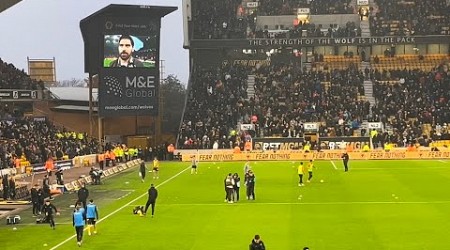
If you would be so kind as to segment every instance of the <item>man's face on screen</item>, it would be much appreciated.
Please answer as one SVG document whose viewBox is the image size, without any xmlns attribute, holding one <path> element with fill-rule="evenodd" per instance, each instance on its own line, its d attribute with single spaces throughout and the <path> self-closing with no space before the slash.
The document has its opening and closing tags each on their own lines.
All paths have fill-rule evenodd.
<svg viewBox="0 0 450 250">
<path fill-rule="evenodd" d="M 133 51 L 133 47 L 130 40 L 128 39 L 121 39 L 119 43 L 119 54 L 121 59 L 125 61 L 129 59 L 131 56 Z"/>
</svg>

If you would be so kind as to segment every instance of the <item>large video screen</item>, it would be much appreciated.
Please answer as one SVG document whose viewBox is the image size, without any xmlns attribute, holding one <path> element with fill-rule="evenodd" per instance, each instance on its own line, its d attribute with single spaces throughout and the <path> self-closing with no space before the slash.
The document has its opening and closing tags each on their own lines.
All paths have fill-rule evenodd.
<svg viewBox="0 0 450 250">
<path fill-rule="evenodd" d="M 119 34 L 104 35 L 104 54 L 103 67 L 108 68 L 157 68 L 158 52 L 157 50 L 158 46 L 158 39 L 157 35 L 148 36 Z"/>
</svg>

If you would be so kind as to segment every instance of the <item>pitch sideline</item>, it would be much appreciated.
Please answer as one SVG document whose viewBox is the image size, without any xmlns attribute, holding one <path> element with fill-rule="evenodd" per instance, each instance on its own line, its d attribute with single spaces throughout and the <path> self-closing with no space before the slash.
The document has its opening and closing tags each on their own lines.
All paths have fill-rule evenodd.
<svg viewBox="0 0 450 250">
<path fill-rule="evenodd" d="M 122 206 L 100 219 L 97 223 L 99 223 L 113 215 L 117 213 L 123 209 L 127 207 L 131 204 L 135 202 L 143 197 L 149 193 L 146 192 L 141 195 L 140 195 L 126 204 Z M 163 185 L 177 177 L 192 167 L 189 166 L 173 176 L 168 179 L 164 181 L 155 187 L 159 187 Z M 51 250 L 57 249 L 59 247 L 63 245 L 77 236 L 74 233 L 73 235 L 66 239 L 50 249 Z M 86 230 L 87 230 L 87 228 L 83 229 Z"/>
</svg>

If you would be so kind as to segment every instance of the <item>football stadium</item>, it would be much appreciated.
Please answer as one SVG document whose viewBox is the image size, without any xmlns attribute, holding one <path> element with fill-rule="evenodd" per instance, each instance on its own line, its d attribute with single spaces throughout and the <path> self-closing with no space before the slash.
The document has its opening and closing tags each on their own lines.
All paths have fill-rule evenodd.
<svg viewBox="0 0 450 250">
<path fill-rule="evenodd" d="M 49 53 L 46 59 L 28 59 L 28 69 L 22 69 L 0 57 L 0 249 L 82 249 L 273 250 L 327 250 L 331 249 L 380 250 L 450 249 L 450 194 L 450 1 L 444 0 L 183 0 L 176 6 L 170 6 L 105 2 L 104 6 L 77 21 L 83 42 L 86 87 L 57 87 L 55 56 Z M 163 30 L 176 30 L 184 33 L 181 47 L 189 53 L 189 80 L 184 84 L 165 72 Z M 0 14 L 26 3 L 20 0 L 9 0 L 0 2 Z M 173 27 L 162 21 L 166 17 L 182 12 L 182 20 Z"/>
</svg>

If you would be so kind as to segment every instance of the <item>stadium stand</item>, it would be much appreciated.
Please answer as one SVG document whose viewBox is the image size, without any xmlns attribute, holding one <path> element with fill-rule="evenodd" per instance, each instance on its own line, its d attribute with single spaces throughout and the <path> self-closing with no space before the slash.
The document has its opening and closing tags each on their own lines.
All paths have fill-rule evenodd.
<svg viewBox="0 0 450 250">
<path fill-rule="evenodd" d="M 42 81 L 37 81 L 33 80 L 22 70 L 17 69 L 14 65 L 9 63 L 5 62 L 0 58 L 0 89 L 25 89 L 36 90 L 45 88 Z"/>
<path fill-rule="evenodd" d="M 193 80 L 197 83 L 193 85 L 189 95 L 183 123 L 181 127 L 179 144 L 186 148 L 211 148 L 214 142 L 218 142 L 221 148 L 230 148 L 230 143 L 235 139 L 228 139 L 230 128 L 235 127 L 238 120 L 240 109 L 242 108 L 246 94 L 246 90 L 247 70 L 243 67 L 238 65 L 236 66 L 230 66 L 220 69 L 213 68 L 209 69 L 198 67 L 193 74 Z"/>
<path fill-rule="evenodd" d="M 409 45 L 400 46 L 388 41 L 370 48 L 365 45 L 328 48 L 313 49 L 307 53 L 305 66 L 288 59 L 289 50 L 294 51 L 297 47 L 288 45 L 289 49 L 273 47 L 254 51 L 253 54 L 267 54 L 270 64 L 239 67 L 239 85 L 228 86 L 225 79 L 227 69 L 217 69 L 206 71 L 197 66 L 192 78 L 189 99 L 180 132 L 179 148 L 212 148 L 216 140 L 219 148 L 231 148 L 242 140 L 242 136 L 233 134 L 238 125 L 251 123 L 256 126 L 256 136 L 302 137 L 304 132 L 302 126 L 303 122 L 318 122 L 320 126 L 319 136 L 351 136 L 357 132 L 368 137 L 367 128 L 361 129 L 368 122 L 382 122 L 386 129 L 375 137 L 375 147 L 391 142 L 400 145 L 415 143 L 428 146 L 430 141 L 447 137 L 447 125 L 442 125 L 450 121 L 448 105 L 448 61 L 448 45 L 444 44 L 429 46 L 412 41 Z M 346 0 L 334 1 L 320 0 L 308 1 L 260 0 L 257 5 L 245 6 L 246 1 L 223 1 L 204 6 L 193 0 L 194 39 L 243 39 L 250 38 L 287 40 L 307 37 L 320 38 L 336 38 L 402 36 L 449 35 L 449 19 L 450 5 L 444 0 L 420 1 L 416 0 L 404 1 L 377 0 L 368 2 L 365 6 L 356 6 L 356 2 Z M 308 15 L 354 14 L 361 15 L 360 10 L 366 11 L 369 20 L 341 22 L 340 26 L 333 23 L 325 24 L 316 24 L 295 19 L 292 25 L 277 25 L 273 31 L 256 23 L 260 16 L 297 16 L 297 8 L 309 8 Z M 240 89 L 234 96 L 211 94 L 222 84 L 227 85 L 227 90 Z M 237 106 L 231 113 L 228 108 Z M 252 86 L 248 86 L 251 78 Z"/>
<path fill-rule="evenodd" d="M 56 158 L 62 158 L 63 155 L 67 155 L 71 159 L 76 156 L 90 154 L 98 152 L 98 145 L 96 140 L 89 138 L 84 134 L 66 131 L 57 127 L 49 121 L 35 121 L 31 118 L 16 117 L 15 119 L 4 120 L 0 122 L 1 126 L 0 133 L 0 137 L 2 141 L 2 145 L 0 148 L 0 155 L 3 166 L 11 166 L 11 160 L 14 155 L 26 157 L 24 158 L 32 164 L 46 162 L 48 155 L 52 155 Z"/>
<path fill-rule="evenodd" d="M 450 6 L 446 0 L 433 0 L 427 1 L 413 0 L 403 1 L 381 0 L 374 0 L 377 6 L 377 10 L 370 18 L 372 35 L 380 36 L 399 35 L 446 35 L 450 34 L 450 18 L 448 14 L 450 11 Z"/>
</svg>

